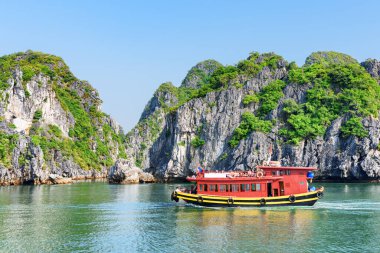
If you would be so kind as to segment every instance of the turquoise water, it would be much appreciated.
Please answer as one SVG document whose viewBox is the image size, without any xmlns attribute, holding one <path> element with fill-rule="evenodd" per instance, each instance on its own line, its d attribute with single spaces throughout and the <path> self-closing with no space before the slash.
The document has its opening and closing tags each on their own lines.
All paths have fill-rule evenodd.
<svg viewBox="0 0 380 253">
<path fill-rule="evenodd" d="M 285 207 L 257 209 L 253 208 L 222 208 L 216 209 L 196 207 L 182 203 L 170 202 L 170 195 L 177 184 L 111 185 L 101 182 L 84 182 L 71 185 L 0 187 L 0 252 L 225 252 L 380 252 L 380 184 L 324 184 L 326 190 L 325 195 L 314 207 Z"/>
</svg>

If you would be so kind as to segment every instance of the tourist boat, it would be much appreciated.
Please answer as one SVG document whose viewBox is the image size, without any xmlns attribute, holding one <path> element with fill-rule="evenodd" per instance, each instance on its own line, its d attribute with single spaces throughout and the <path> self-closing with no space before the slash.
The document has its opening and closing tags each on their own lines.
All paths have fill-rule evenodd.
<svg viewBox="0 0 380 253">
<path fill-rule="evenodd" d="M 194 183 L 190 189 L 182 188 L 178 188 L 171 194 L 171 199 L 177 202 L 181 199 L 188 203 L 203 206 L 223 207 L 224 206 L 237 207 L 254 206 L 258 207 L 269 206 L 312 206 L 323 196 L 324 188 L 321 187 L 317 189 L 311 185 L 314 175 L 313 171 L 317 170 L 317 168 L 311 167 L 295 167 L 283 166 L 278 162 L 269 162 L 267 165 L 259 166 L 253 171 L 232 171 L 228 172 L 218 171 L 206 171 L 200 168 L 196 176 L 188 177 L 187 180 Z"/>
</svg>

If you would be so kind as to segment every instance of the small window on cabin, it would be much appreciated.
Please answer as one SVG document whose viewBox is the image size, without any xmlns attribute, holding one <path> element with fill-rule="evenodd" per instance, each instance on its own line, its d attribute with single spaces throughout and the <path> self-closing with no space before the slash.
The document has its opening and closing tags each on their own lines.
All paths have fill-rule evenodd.
<svg viewBox="0 0 380 253">
<path fill-rule="evenodd" d="M 211 192 L 215 191 L 215 185 L 214 184 L 210 184 L 209 187 L 209 191 L 211 191 Z"/>
<path fill-rule="evenodd" d="M 242 192 L 249 191 L 250 189 L 250 184 L 241 184 L 240 187 L 242 188 L 240 188 Z"/>
<path fill-rule="evenodd" d="M 200 184 L 199 187 L 199 191 L 203 191 L 203 184 Z"/>
<path fill-rule="evenodd" d="M 206 183 L 204 186 L 204 191 L 208 191 L 208 185 Z"/>
<path fill-rule="evenodd" d="M 251 186 L 251 190 L 254 191 L 256 191 L 256 184 L 252 184 Z"/>
<path fill-rule="evenodd" d="M 239 190 L 239 185 L 237 184 L 233 184 L 232 187 L 232 192 L 238 192 Z"/>
<path fill-rule="evenodd" d="M 260 184 L 256 184 L 256 191 L 261 191 L 261 185 Z"/>
<path fill-rule="evenodd" d="M 291 170 L 286 170 L 285 173 L 287 175 L 291 175 Z"/>
<path fill-rule="evenodd" d="M 226 184 L 228 185 L 225 185 L 226 192 L 229 192 L 230 185 Z"/>
<path fill-rule="evenodd" d="M 282 170 L 280 170 L 280 175 L 283 176 L 284 175 L 284 171 Z"/>
<path fill-rule="evenodd" d="M 220 185 L 219 188 L 220 193 L 221 192 L 225 192 L 226 190 L 226 186 L 224 185 Z"/>
<path fill-rule="evenodd" d="M 275 176 L 276 175 L 276 171 L 272 171 L 272 176 Z"/>
<path fill-rule="evenodd" d="M 215 185 L 215 190 L 217 193 L 219 188 L 218 185 Z"/>
</svg>

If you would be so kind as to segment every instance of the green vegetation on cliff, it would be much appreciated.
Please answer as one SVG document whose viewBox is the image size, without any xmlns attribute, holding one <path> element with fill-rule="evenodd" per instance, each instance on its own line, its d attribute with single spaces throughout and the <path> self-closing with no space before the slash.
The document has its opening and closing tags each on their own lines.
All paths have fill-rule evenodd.
<svg viewBox="0 0 380 253">
<path fill-rule="evenodd" d="M 197 148 L 203 146 L 205 143 L 205 141 L 198 136 L 195 136 L 194 139 L 191 140 L 191 145 L 195 148 Z"/>
<path fill-rule="evenodd" d="M 257 52 L 252 52 L 249 57 L 245 60 L 240 61 L 237 65 L 238 71 L 239 69 L 239 74 L 246 75 L 244 76 L 251 77 L 256 76 L 264 67 L 268 67 L 272 70 L 278 68 L 279 62 L 284 60 L 282 57 L 273 53 L 268 53 L 260 54 Z"/>
<path fill-rule="evenodd" d="M 41 121 L 43 116 L 42 110 L 35 111 L 33 118 L 33 123 L 30 133 L 31 139 L 34 144 L 40 146 L 43 151 L 45 160 L 49 160 L 53 159 L 55 151 L 59 151 L 64 155 L 64 159 L 68 159 L 72 158 L 80 167 L 86 170 L 91 169 L 99 169 L 111 166 L 114 162 L 113 157 L 126 157 L 124 145 L 125 138 L 121 131 L 119 135 L 109 125 L 109 117 L 97 109 L 101 102 L 95 89 L 90 86 L 87 82 L 78 80 L 71 72 L 68 67 L 60 57 L 32 51 L 28 51 L 24 53 L 18 53 L 1 57 L 0 60 L 0 88 L 3 91 L 10 86 L 17 70 L 21 70 L 22 74 L 22 82 L 26 97 L 29 98 L 29 93 L 26 87 L 27 83 L 37 76 L 43 76 L 48 78 L 48 83 L 52 88 L 63 109 L 73 117 L 75 122 L 74 126 L 69 130 L 69 137 L 64 137 L 59 127 L 54 125 L 46 125 Z M 0 160 L 9 164 L 3 155 Z"/>
<path fill-rule="evenodd" d="M 266 67 L 273 71 L 279 67 L 279 62 L 281 61 L 285 62 L 282 57 L 272 53 L 261 54 L 254 52 L 247 59 L 240 62 L 235 66 L 224 66 L 214 63 L 213 66 L 214 67 L 213 72 L 208 75 L 203 71 L 196 68 L 192 68 L 185 81 L 193 77 L 196 73 L 199 80 L 196 88 L 184 86 L 178 87 L 175 86 L 169 82 L 161 85 L 157 90 L 155 95 L 160 97 L 159 98 L 161 106 L 171 112 L 175 111 L 183 104 L 193 99 L 203 97 L 212 92 L 225 90 L 232 87 L 241 88 L 242 86 L 238 77 L 248 78 L 256 75 Z M 170 101 L 165 101 L 165 94 L 169 94 L 176 100 Z"/>
<path fill-rule="evenodd" d="M 353 63 L 350 59 L 348 62 L 336 64 L 334 63 L 327 64 L 326 62 L 307 65 L 301 68 L 294 69 L 289 72 L 289 82 L 302 85 L 307 84 L 312 84 L 312 88 L 307 91 L 306 102 L 301 104 L 291 104 L 285 105 L 284 110 L 287 113 L 286 118 L 287 127 L 280 130 L 280 133 L 285 137 L 288 142 L 296 144 L 301 140 L 307 138 L 314 138 L 317 136 L 322 136 L 333 120 L 346 114 L 351 115 L 352 119 L 348 121 L 349 127 L 341 129 L 345 136 L 351 134 L 360 137 L 364 137 L 364 129 L 361 123 L 361 119 L 371 115 L 376 117 L 380 108 L 380 87 L 376 81 L 357 63 Z"/>
<path fill-rule="evenodd" d="M 0 90 L 4 90 L 9 87 L 8 81 L 12 76 L 12 71 L 18 68 L 22 71 L 23 75 L 23 82 L 27 82 L 31 80 L 33 76 L 41 73 L 47 76 L 52 80 L 58 77 L 63 78 L 63 82 L 70 82 L 76 80 L 76 79 L 72 74 L 67 66 L 60 57 L 55 56 L 38 52 L 31 51 L 27 51 L 0 57 Z"/>
<path fill-rule="evenodd" d="M 362 120 L 361 118 L 353 116 L 347 121 L 345 123 L 341 128 L 341 133 L 342 131 L 343 136 L 347 137 L 348 136 L 356 136 L 360 138 L 367 137 L 368 135 L 368 133 L 364 128 L 361 122 Z"/>
<path fill-rule="evenodd" d="M 239 144 L 240 140 L 247 138 L 249 134 L 255 131 L 259 131 L 265 133 L 269 133 L 272 127 L 272 125 L 271 121 L 264 120 L 260 119 L 250 112 L 246 112 L 244 113 L 243 113 L 241 122 L 239 126 L 234 130 L 233 135 L 229 143 L 230 147 L 235 147 Z"/>
<path fill-rule="evenodd" d="M 18 138 L 17 134 L 6 134 L 5 132 L 1 131 L 0 132 L 0 163 L 5 166 L 8 167 L 12 166 L 11 165 L 12 153 L 14 148 L 15 148 Z"/>
<path fill-rule="evenodd" d="M 308 66 L 316 63 L 319 64 L 323 65 L 336 64 L 357 64 L 358 62 L 350 56 L 342 53 L 331 51 L 319 51 L 313 53 L 305 59 L 305 66 Z"/>
<path fill-rule="evenodd" d="M 260 117 L 264 117 L 278 106 L 278 103 L 279 99 L 283 97 L 284 95 L 282 90 L 286 85 L 284 81 L 280 80 L 276 80 L 265 86 L 259 94 L 259 98 L 261 105 L 259 109 L 258 114 Z"/>
<path fill-rule="evenodd" d="M 264 119 L 268 114 L 277 107 L 279 101 L 284 95 L 282 90 L 286 85 L 285 81 L 279 80 L 275 80 L 264 87 L 261 92 L 257 95 L 253 94 L 246 95 L 243 99 L 243 104 L 246 105 L 252 102 L 260 102 L 260 106 L 257 113 L 257 116 L 250 112 L 245 112 L 242 116 L 242 120 L 240 124 L 234 131 L 231 139 L 229 143 L 231 147 L 236 147 L 241 140 L 247 138 L 251 132 L 258 131 L 266 133 L 270 132 L 273 125 L 271 121 Z"/>
<path fill-rule="evenodd" d="M 255 94 L 251 94 L 253 93 L 246 95 L 243 99 L 242 101 L 244 105 L 248 105 L 252 103 L 256 103 L 259 102 L 259 97 Z"/>
</svg>

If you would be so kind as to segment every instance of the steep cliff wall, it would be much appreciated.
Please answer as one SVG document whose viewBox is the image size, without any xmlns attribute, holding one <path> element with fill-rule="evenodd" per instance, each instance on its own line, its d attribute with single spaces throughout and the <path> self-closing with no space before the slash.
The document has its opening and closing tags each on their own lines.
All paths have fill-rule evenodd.
<svg viewBox="0 0 380 253">
<path fill-rule="evenodd" d="M 147 105 L 137 126 L 128 133 L 126 141 L 127 156 L 136 165 L 164 180 L 183 177 L 193 174 L 196 167 L 201 164 L 211 169 L 240 170 L 251 169 L 268 159 L 281 160 L 283 165 L 306 166 L 316 166 L 321 169 L 316 173 L 319 178 L 332 179 L 360 179 L 371 180 L 380 178 L 380 153 L 379 149 L 380 129 L 378 114 L 380 108 L 379 63 L 375 60 L 368 60 L 360 65 L 356 60 L 347 55 L 334 52 L 317 52 L 308 57 L 304 66 L 299 67 L 274 54 L 261 54 L 254 53 L 234 66 L 222 66 L 217 62 L 208 60 L 193 67 L 180 88 L 168 83 L 161 85 Z"/>
<path fill-rule="evenodd" d="M 125 158 L 124 135 L 118 124 L 107 115 L 100 111 L 101 101 L 97 92 L 91 85 L 74 77 L 61 58 L 55 56 L 30 51 L 0 57 L 0 153 L 0 185 L 29 183 L 34 184 L 54 182 L 54 178 L 61 177 L 78 179 L 84 178 L 105 177 L 108 168 L 120 157 Z"/>
<path fill-rule="evenodd" d="M 316 173 L 319 178 L 332 179 L 354 179 L 377 180 L 380 174 L 380 129 L 379 125 L 380 95 L 379 76 L 380 62 L 370 59 L 360 64 L 350 56 L 334 52 L 316 52 L 308 57 L 304 66 L 299 67 L 272 53 L 262 54 L 254 53 L 234 66 L 224 66 L 213 60 L 202 61 L 191 69 L 179 88 L 169 83 L 162 84 L 148 103 L 138 124 L 126 136 L 114 120 L 100 110 L 101 101 L 97 92 L 91 85 L 74 77 L 60 57 L 30 51 L 0 57 L 0 184 L 47 183 L 58 182 L 58 177 L 80 179 L 106 176 L 108 168 L 115 183 L 122 179 L 117 174 L 149 175 L 139 171 L 135 166 L 153 174 L 159 179 L 166 180 L 185 177 L 194 173 L 194 169 L 200 164 L 210 169 L 239 170 L 251 169 L 268 159 L 281 160 L 284 165 L 318 166 L 320 170 Z M 142 181 L 155 181 L 150 176 L 146 176 Z"/>
</svg>

